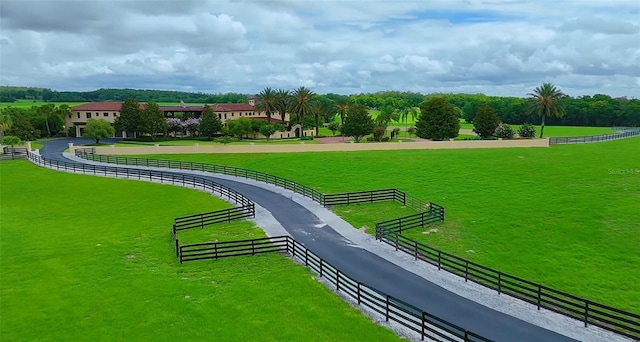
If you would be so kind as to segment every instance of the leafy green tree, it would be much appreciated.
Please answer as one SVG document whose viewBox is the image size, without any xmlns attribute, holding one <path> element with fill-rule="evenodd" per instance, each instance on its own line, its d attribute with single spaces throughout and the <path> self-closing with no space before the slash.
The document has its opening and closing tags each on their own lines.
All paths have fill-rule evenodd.
<svg viewBox="0 0 640 342">
<path fill-rule="evenodd" d="M 231 120 L 227 121 L 228 129 L 229 133 L 235 136 L 239 139 L 242 139 L 246 135 L 252 132 L 251 120 L 245 117 L 240 118 L 235 120 Z"/>
<path fill-rule="evenodd" d="M 296 116 L 297 122 L 304 126 L 305 121 L 304 120 L 306 115 L 311 114 L 312 109 L 313 105 L 313 98 L 315 94 L 314 92 L 302 86 L 295 90 L 293 94 L 292 111 Z"/>
<path fill-rule="evenodd" d="M 145 104 L 145 108 L 142 112 L 143 123 L 143 127 L 141 129 L 141 133 L 147 133 L 151 135 L 151 139 L 153 140 L 157 133 L 165 133 L 168 129 L 168 124 L 164 116 L 164 112 L 159 108 L 158 104 L 152 101 L 150 101 Z"/>
<path fill-rule="evenodd" d="M 13 146 L 18 145 L 21 143 L 21 139 L 16 136 L 7 136 L 5 137 L 4 138 L 4 144 L 9 145 L 7 146 L 15 147 Z"/>
<path fill-rule="evenodd" d="M 446 101 L 444 97 L 430 97 L 420 105 L 421 113 L 416 123 L 416 132 L 417 136 L 425 139 L 438 140 L 443 140 L 458 137 L 460 126 L 460 121 L 454 106 Z"/>
<path fill-rule="evenodd" d="M 540 138 L 543 138 L 545 122 L 545 117 L 562 117 L 564 114 L 564 110 L 562 105 L 562 101 L 565 96 L 560 90 L 550 83 L 544 83 L 540 86 L 535 88 L 533 92 L 528 94 L 530 98 L 530 112 L 534 112 L 541 117 L 541 123 Z"/>
<path fill-rule="evenodd" d="M 340 125 L 336 122 L 334 121 L 330 123 L 329 122 L 328 129 L 332 131 L 332 135 L 335 136 L 336 130 L 337 132 L 340 128 Z"/>
<path fill-rule="evenodd" d="M 262 126 L 267 125 L 268 125 L 268 123 L 264 121 L 253 119 L 250 120 L 251 124 L 251 128 L 252 132 L 257 133 L 261 131 Z"/>
<path fill-rule="evenodd" d="M 20 139 L 24 141 L 30 141 L 35 140 L 37 132 L 26 117 L 22 116 L 16 118 L 13 122 L 11 127 L 9 131 L 10 134 L 16 136 Z"/>
<path fill-rule="evenodd" d="M 267 117 L 267 123 L 270 124 L 272 115 L 277 109 L 276 107 L 278 98 L 277 97 L 277 92 L 271 88 L 267 87 L 258 94 L 257 109 L 260 111 L 264 111 Z"/>
<path fill-rule="evenodd" d="M 12 122 L 12 117 L 9 111 L 5 110 L 1 110 L 0 113 L 0 145 L 3 144 L 3 140 L 5 132 L 9 130 L 11 128 Z"/>
<path fill-rule="evenodd" d="M 218 116 L 214 112 L 212 108 L 208 105 L 204 105 L 202 117 L 200 124 L 200 131 L 202 135 L 207 136 L 210 141 L 214 137 L 212 136 L 222 129 L 222 123 Z"/>
<path fill-rule="evenodd" d="M 122 104 L 119 116 L 115 120 L 114 124 L 115 128 L 119 131 L 123 131 L 131 133 L 134 133 L 134 138 L 143 131 L 144 126 L 144 122 L 141 110 L 139 104 L 136 100 L 130 98 L 125 100 Z"/>
<path fill-rule="evenodd" d="M 487 138 L 493 136 L 500 122 L 495 110 L 491 107 L 484 105 L 479 107 L 478 106 L 478 110 L 473 121 L 474 128 L 473 131 L 478 134 L 482 138 Z"/>
<path fill-rule="evenodd" d="M 374 140 L 379 142 L 383 140 L 382 139 L 386 132 L 386 127 L 382 126 L 375 126 L 373 129 L 373 136 Z"/>
<path fill-rule="evenodd" d="M 267 124 L 266 125 L 262 125 L 260 128 L 260 133 L 266 137 L 267 141 L 271 140 L 270 139 L 270 136 L 277 132 L 277 128 L 273 125 Z"/>
<path fill-rule="evenodd" d="M 346 136 L 353 136 L 356 143 L 359 142 L 362 137 L 372 133 L 374 127 L 374 123 L 368 111 L 368 107 L 360 104 L 354 104 L 349 106 L 341 132 Z"/>
<path fill-rule="evenodd" d="M 95 139 L 97 145 L 101 139 L 108 138 L 114 136 L 115 130 L 107 120 L 101 119 L 89 119 L 84 132 L 84 136 Z"/>
<path fill-rule="evenodd" d="M 336 112 L 336 106 L 334 101 L 324 96 L 319 95 L 315 95 L 313 100 L 312 113 L 314 117 L 314 124 L 316 132 L 316 136 L 320 135 L 319 134 L 320 120 L 326 121 L 330 118 L 335 116 Z"/>
</svg>

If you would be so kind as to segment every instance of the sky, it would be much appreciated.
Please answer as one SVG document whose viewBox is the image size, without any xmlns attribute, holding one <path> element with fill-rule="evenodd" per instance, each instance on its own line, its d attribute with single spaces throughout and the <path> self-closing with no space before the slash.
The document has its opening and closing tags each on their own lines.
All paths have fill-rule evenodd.
<svg viewBox="0 0 640 342">
<path fill-rule="evenodd" d="M 640 97 L 640 0 L 424 0 L 420 1 L 306 0 L 51 0 L 1 0 L 0 5 L 0 85 L 35 86 L 58 90 L 81 91 L 109 88 L 159 89 L 215 93 L 235 92 L 253 94 L 267 87 L 290 89 L 305 86 L 318 93 L 350 94 L 394 90 L 426 93 L 480 93 L 503 96 L 524 96 L 543 82 L 550 82 L 571 96 L 599 94 Z"/>
</svg>

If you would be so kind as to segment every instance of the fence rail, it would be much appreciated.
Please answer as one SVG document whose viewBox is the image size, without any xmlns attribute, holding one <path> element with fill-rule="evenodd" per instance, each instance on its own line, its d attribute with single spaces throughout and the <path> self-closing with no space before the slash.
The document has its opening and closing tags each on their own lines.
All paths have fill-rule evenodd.
<svg viewBox="0 0 640 342">
<path fill-rule="evenodd" d="M 256 171 L 228 166 L 208 164 L 193 162 L 151 159 L 103 155 L 95 154 L 95 148 L 83 148 L 74 150 L 77 157 L 89 160 L 125 165 L 155 167 L 159 167 L 218 173 L 233 176 L 246 178 L 271 184 L 293 191 L 320 203 L 324 203 L 324 194 L 312 188 L 284 178 Z"/>
<path fill-rule="evenodd" d="M 485 286 L 535 305 L 539 308 L 545 308 L 584 322 L 585 326 L 591 324 L 633 338 L 640 338 L 640 315 L 625 311 L 591 301 L 486 267 L 468 260 L 439 250 L 411 239 L 401 234 L 403 230 L 417 227 L 417 216 L 400 218 L 400 223 L 396 225 L 397 219 L 386 221 L 376 225 L 376 238 L 400 250 L 452 273 Z M 259 172 L 231 167 L 197 163 L 98 155 L 94 154 L 94 149 L 78 149 L 75 154 L 86 159 L 119 164 L 175 168 L 213 172 L 252 179 L 276 185 L 304 195 L 323 205 L 334 205 L 345 200 L 345 194 L 325 195 L 312 188 L 278 177 Z M 404 204 L 419 211 L 427 219 L 424 224 L 420 220 L 420 226 L 426 224 L 436 216 L 444 220 L 444 208 L 436 204 L 424 202 L 411 198 L 403 193 Z M 347 196 L 346 203 L 369 202 L 376 191 L 353 193 L 355 201 L 351 201 L 351 195 Z M 395 189 L 379 190 L 382 195 L 375 197 L 398 200 L 397 195 L 382 194 L 386 191 L 400 192 Z M 640 130 L 618 133 L 640 135 Z M 179 252 L 179 243 L 174 233 L 177 254 Z M 368 193 L 369 201 L 365 200 Z"/>
<path fill-rule="evenodd" d="M 549 145 L 558 144 L 567 144 L 590 143 L 609 141 L 623 139 L 631 137 L 640 136 L 640 129 L 632 128 L 617 128 L 622 131 L 618 133 L 602 135 L 592 136 L 568 137 L 553 137 L 549 138 Z"/>
<path fill-rule="evenodd" d="M 238 219 L 250 218 L 255 217 L 255 204 L 251 203 L 243 206 L 226 209 L 210 212 L 180 217 L 174 219 L 173 229 L 174 233 L 179 231 L 196 228 L 201 228 L 218 223 L 227 222 Z"/>
<path fill-rule="evenodd" d="M 584 322 L 585 327 L 590 324 L 603 328 L 628 337 L 640 338 L 640 315 L 618 309 L 575 296 L 543 285 L 484 266 L 424 244 L 402 235 L 402 230 L 419 226 L 415 217 L 403 217 L 406 227 L 394 220 L 382 222 L 376 225 L 376 238 L 408 254 L 437 266 L 439 270 L 444 270 L 462 277 L 467 281 L 471 281 L 495 290 L 501 294 L 506 294 L 537 306 L 538 309 L 544 308 Z"/>
</svg>

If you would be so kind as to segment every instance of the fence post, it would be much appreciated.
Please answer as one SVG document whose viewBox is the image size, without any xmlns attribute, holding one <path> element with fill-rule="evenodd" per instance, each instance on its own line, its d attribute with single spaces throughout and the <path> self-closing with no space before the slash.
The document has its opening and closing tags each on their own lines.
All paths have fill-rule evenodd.
<svg viewBox="0 0 640 342">
<path fill-rule="evenodd" d="M 469 341 L 468 331 L 466 330 L 465 329 L 464 337 L 464 341 L 467 342 Z"/>
<path fill-rule="evenodd" d="M 588 315 L 589 305 L 588 301 L 585 301 L 584 321 L 584 326 L 587 327 L 588 325 Z"/>
<path fill-rule="evenodd" d="M 255 248 L 254 241 L 252 238 L 251 243 L 252 256 L 253 255 L 255 255 Z"/>
<path fill-rule="evenodd" d="M 218 258 L 218 254 L 217 243 L 214 243 L 214 257 L 217 261 Z"/>
<path fill-rule="evenodd" d="M 177 258 L 180 258 L 179 246 L 179 242 L 177 238 L 175 241 L 176 255 Z"/>
<path fill-rule="evenodd" d="M 319 276 L 322 277 L 323 275 L 323 262 L 324 262 L 322 258 L 320 260 L 320 272 Z"/>
<path fill-rule="evenodd" d="M 340 289 L 340 271 L 338 270 L 336 270 L 336 291 L 339 291 Z"/>
<path fill-rule="evenodd" d="M 465 282 L 467 282 L 468 278 L 469 263 L 468 259 L 465 264 Z"/>
<path fill-rule="evenodd" d="M 359 282 L 357 282 L 357 302 L 359 306 L 361 303 L 361 283 Z"/>
<path fill-rule="evenodd" d="M 305 248 L 305 256 L 304 263 L 305 261 L 305 266 L 308 266 L 308 250 L 309 249 Z"/>
<path fill-rule="evenodd" d="M 295 258 L 295 244 L 292 243 L 292 247 L 291 252 L 293 258 Z"/>
<path fill-rule="evenodd" d="M 389 305 L 390 299 L 389 295 L 386 296 L 385 309 L 385 319 L 388 323 L 389 319 Z"/>
<path fill-rule="evenodd" d="M 498 272 L 498 293 L 501 294 L 501 283 L 502 273 L 500 272 Z"/>
<path fill-rule="evenodd" d="M 541 287 L 542 286 L 538 285 L 537 298 L 537 309 L 540 310 L 541 304 Z"/>
<path fill-rule="evenodd" d="M 425 317 L 426 314 L 423 310 L 421 317 L 421 340 L 424 341 L 425 335 L 425 324 L 426 326 Z"/>
</svg>

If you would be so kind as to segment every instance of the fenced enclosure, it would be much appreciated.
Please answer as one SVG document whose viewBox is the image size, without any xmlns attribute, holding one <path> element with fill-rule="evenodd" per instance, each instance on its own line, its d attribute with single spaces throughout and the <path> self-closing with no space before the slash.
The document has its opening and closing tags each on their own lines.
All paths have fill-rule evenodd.
<svg viewBox="0 0 640 342">
<path fill-rule="evenodd" d="M 376 238 L 400 251 L 404 252 L 435 266 L 440 270 L 444 270 L 464 278 L 465 281 L 471 281 L 495 290 L 500 294 L 505 294 L 536 305 L 538 309 L 542 308 L 556 312 L 583 322 L 585 327 L 590 324 L 633 338 L 640 338 L 640 315 L 601 304 L 515 276 L 490 268 L 432 247 L 402 235 L 403 230 L 424 226 L 418 214 L 387 221 L 376 224 Z"/>
<path fill-rule="evenodd" d="M 75 154 L 86 159 L 120 164 L 175 168 L 219 173 L 261 181 L 279 186 L 298 193 L 326 206 L 392 200 L 400 202 L 417 210 L 418 214 L 389 220 L 376 224 L 376 238 L 392 246 L 397 250 L 410 254 L 416 258 L 437 266 L 439 270 L 444 270 L 484 286 L 495 290 L 500 294 L 506 294 L 542 308 L 547 309 L 584 322 L 585 326 L 591 324 L 625 336 L 640 339 L 640 315 L 601 304 L 484 266 L 460 257 L 442 251 L 402 235 L 403 231 L 444 220 L 444 208 L 436 204 L 413 199 L 397 189 L 388 189 L 325 195 L 311 188 L 286 179 L 259 172 L 232 167 L 221 166 L 198 163 L 98 155 L 93 154 L 93 149 L 79 150 Z M 611 140 L 632 136 L 640 135 L 640 130 L 609 135 Z M 176 252 L 179 256 L 179 243 L 174 231 L 173 235 L 176 245 Z"/>
<path fill-rule="evenodd" d="M 553 137 L 549 138 L 549 144 L 570 144 L 587 143 L 591 143 L 609 141 L 623 139 L 638 136 L 640 136 L 640 127 L 625 127 L 620 128 L 613 128 L 619 132 L 617 133 L 609 134 L 593 136 L 567 137 Z"/>
</svg>

